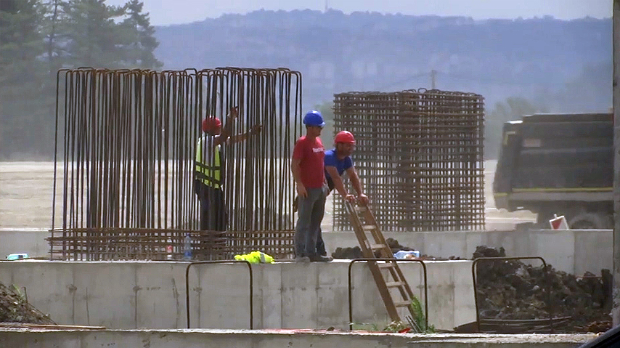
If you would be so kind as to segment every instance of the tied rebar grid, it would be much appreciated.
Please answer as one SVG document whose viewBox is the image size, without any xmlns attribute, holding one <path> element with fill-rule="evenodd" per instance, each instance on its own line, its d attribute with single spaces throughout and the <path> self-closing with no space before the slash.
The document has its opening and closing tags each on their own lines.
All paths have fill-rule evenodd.
<svg viewBox="0 0 620 348">
<path fill-rule="evenodd" d="M 223 68 L 201 70 L 189 69 L 181 71 L 118 70 L 81 68 L 59 71 L 57 81 L 55 176 L 62 175 L 62 187 L 53 187 L 62 191 L 62 227 L 53 226 L 56 213 L 53 209 L 50 249 L 52 258 L 83 260 L 154 259 L 178 259 L 183 255 L 184 237 L 189 233 L 193 255 L 199 258 L 220 259 L 258 249 L 282 258 L 293 252 L 293 211 L 294 186 L 290 172 L 290 157 L 295 140 L 301 133 L 301 74 L 287 69 L 257 69 Z M 228 110 L 236 106 L 240 109 L 231 135 L 247 133 L 254 125 L 263 125 L 262 132 L 238 143 L 224 145 L 224 193 L 229 222 L 227 232 L 199 231 L 200 208 L 198 199 L 194 193 L 194 171 L 197 141 L 201 135 L 202 119 L 210 115 L 220 118 L 226 128 Z"/>
<path fill-rule="evenodd" d="M 352 157 L 379 224 L 384 231 L 442 231 L 481 230 L 485 228 L 483 148 L 484 105 L 482 96 L 475 94 L 421 89 L 390 93 L 370 92 L 357 92 L 336 94 L 334 103 L 335 131 L 349 130 L 356 137 L 356 148 Z M 340 196 L 334 194 L 333 230 L 350 230 L 350 224 Z"/>
</svg>

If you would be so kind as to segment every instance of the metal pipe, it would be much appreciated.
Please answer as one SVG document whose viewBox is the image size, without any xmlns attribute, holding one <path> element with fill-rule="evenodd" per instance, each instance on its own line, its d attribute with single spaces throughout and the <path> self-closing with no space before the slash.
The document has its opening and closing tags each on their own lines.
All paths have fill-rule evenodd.
<svg viewBox="0 0 620 348">
<path fill-rule="evenodd" d="M 613 295 L 612 318 L 614 326 L 620 325 L 620 84 L 620 0 L 614 0 L 613 3 L 613 101 L 614 126 L 614 169 L 613 190 L 614 212 L 613 251 Z"/>
</svg>

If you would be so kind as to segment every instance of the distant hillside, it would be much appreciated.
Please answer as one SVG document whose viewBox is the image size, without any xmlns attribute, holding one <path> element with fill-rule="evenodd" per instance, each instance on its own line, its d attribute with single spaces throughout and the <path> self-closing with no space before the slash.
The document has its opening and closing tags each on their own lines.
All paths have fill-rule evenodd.
<svg viewBox="0 0 620 348">
<path fill-rule="evenodd" d="M 373 13 L 356 13 L 346 15 L 339 11 L 322 12 L 306 10 L 287 12 L 259 11 L 244 15 L 229 15 L 190 24 L 157 27 L 156 37 L 161 42 L 155 56 L 169 68 L 233 66 L 250 67 L 286 67 L 301 71 L 304 78 L 304 98 L 306 106 L 332 100 L 335 93 L 357 90 L 375 90 L 390 91 L 431 86 L 430 71 L 437 70 L 436 88 L 480 93 L 486 97 L 488 104 L 516 95 L 528 97 L 547 95 L 550 99 L 567 91 L 571 84 L 588 85 L 589 99 L 568 98 L 574 106 L 556 100 L 551 107 L 583 111 L 597 108 L 606 110 L 611 104 L 612 19 L 584 19 L 565 21 L 550 18 L 519 20 L 492 20 L 478 21 L 463 17 L 384 15 Z M 599 77 L 590 77 L 589 70 L 600 73 Z"/>
</svg>

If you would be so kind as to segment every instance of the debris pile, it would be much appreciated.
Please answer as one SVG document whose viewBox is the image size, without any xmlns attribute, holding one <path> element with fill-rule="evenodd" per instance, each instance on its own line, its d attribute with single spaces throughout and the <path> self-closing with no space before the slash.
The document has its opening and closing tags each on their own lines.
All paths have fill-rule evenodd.
<svg viewBox="0 0 620 348">
<path fill-rule="evenodd" d="M 20 289 L 14 286 L 8 287 L 0 283 L 0 323 L 26 323 L 35 324 L 56 325 L 49 317 L 49 316 L 42 313 L 27 302 L 25 293 Z"/>
<path fill-rule="evenodd" d="M 354 246 L 356 247 L 347 247 L 343 248 L 338 246 L 332 255 L 333 259 L 350 259 L 363 258 L 361 250 L 359 246 Z"/>
<path fill-rule="evenodd" d="M 477 289 L 478 303 L 481 319 L 509 319 L 513 320 L 544 319 L 549 317 L 549 308 L 554 318 L 568 318 L 564 322 L 556 327 L 556 332 L 600 332 L 611 328 L 611 297 L 612 277 L 609 270 L 602 270 L 602 278 L 588 272 L 582 277 L 555 270 L 551 265 L 547 265 L 547 279 L 542 265 L 533 266 L 517 260 L 479 262 L 477 266 Z M 479 246 L 474 253 L 473 258 L 486 257 L 506 257 L 505 250 Z M 550 299 L 547 291 L 550 287 Z"/>
</svg>

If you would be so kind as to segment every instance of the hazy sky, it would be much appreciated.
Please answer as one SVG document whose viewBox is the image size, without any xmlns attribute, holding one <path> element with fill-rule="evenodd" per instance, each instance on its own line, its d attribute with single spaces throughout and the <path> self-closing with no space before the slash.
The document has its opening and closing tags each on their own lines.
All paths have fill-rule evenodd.
<svg viewBox="0 0 620 348">
<path fill-rule="evenodd" d="M 589 16 L 597 18 L 611 17 L 612 11 L 612 0 L 452 0 L 327 0 L 330 8 L 340 10 L 346 13 L 357 11 L 374 11 L 384 13 L 398 13 L 416 15 L 464 16 L 476 19 L 497 18 L 530 18 L 538 16 L 550 15 L 560 19 L 571 19 Z M 287 10 L 302 9 L 323 10 L 325 6 L 325 0 L 143 0 L 146 11 L 150 13 L 152 25 L 179 24 L 203 20 L 207 18 L 215 18 L 227 13 L 245 13 L 260 9 L 271 10 Z M 124 4 L 128 0 L 107 0 L 108 4 L 117 5 Z"/>
</svg>

